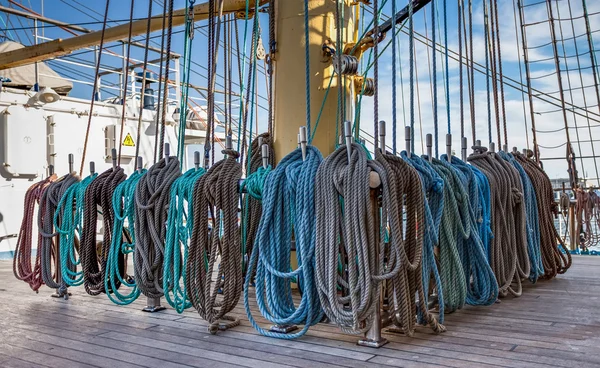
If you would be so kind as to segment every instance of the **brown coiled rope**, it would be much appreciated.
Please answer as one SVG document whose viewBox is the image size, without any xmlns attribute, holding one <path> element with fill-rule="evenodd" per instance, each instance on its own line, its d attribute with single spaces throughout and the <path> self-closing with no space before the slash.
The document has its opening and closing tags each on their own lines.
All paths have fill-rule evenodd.
<svg viewBox="0 0 600 368">
<path fill-rule="evenodd" d="M 500 295 L 505 296 L 509 293 L 514 296 L 520 296 L 522 292 L 522 279 L 527 278 L 530 272 L 530 264 L 528 255 L 522 182 L 518 173 L 512 165 L 502 159 L 495 152 L 487 152 L 486 147 L 474 147 L 475 152 L 467 160 L 485 174 L 490 184 L 492 223 L 492 228 L 494 236 L 490 242 L 491 250 L 490 264 L 499 284 Z"/>
<path fill-rule="evenodd" d="M 24 213 L 15 250 L 13 261 L 13 272 L 16 278 L 29 284 L 32 290 L 37 292 L 43 283 L 41 272 L 40 258 L 41 254 L 40 250 L 42 242 L 42 236 L 38 232 L 38 246 L 34 265 L 31 264 L 34 214 L 36 203 L 38 204 L 40 213 L 45 211 L 40 201 L 47 186 L 56 180 L 57 176 L 54 174 L 32 185 L 26 192 L 24 202 Z"/>
<path fill-rule="evenodd" d="M 405 335 L 412 336 L 415 328 L 415 319 L 417 305 L 424 320 L 436 333 L 444 332 L 445 328 L 429 310 L 425 302 L 425 298 L 422 274 L 422 252 L 425 221 L 424 206 L 424 196 L 419 176 L 415 169 L 397 155 L 383 154 L 377 151 L 374 159 L 382 166 L 386 174 L 381 176 L 383 188 L 382 197 L 382 209 L 384 224 L 388 222 L 390 247 L 395 248 L 399 255 L 401 268 L 397 275 L 388 282 L 386 293 L 389 304 L 394 306 L 393 317 L 393 323 L 404 331 Z M 405 231 L 403 224 L 404 213 L 406 216 L 406 226 Z M 416 299 L 417 292 L 419 296 L 418 306 Z"/>
<path fill-rule="evenodd" d="M 531 180 L 536 193 L 536 197 L 538 208 L 540 227 L 540 240 L 542 260 L 545 273 L 544 277 L 549 279 L 566 272 L 572 264 L 572 258 L 562 239 L 558 233 L 554 225 L 554 216 L 558 216 L 558 207 L 554 200 L 554 194 L 551 182 L 546 173 L 531 159 L 519 153 L 514 153 L 515 156 Z M 558 248 L 562 246 L 563 252 Z"/>
<path fill-rule="evenodd" d="M 242 289 L 243 280 L 241 262 L 241 246 L 238 222 L 238 207 L 239 201 L 238 184 L 242 174 L 242 166 L 237 160 L 239 153 L 233 150 L 222 150 L 227 157 L 214 165 L 195 183 L 193 198 L 193 231 L 186 268 L 186 287 L 189 298 L 201 317 L 210 323 L 209 331 L 214 334 L 219 329 L 226 329 L 239 325 L 239 319 L 226 315 L 237 305 Z M 211 215 L 212 230 L 209 230 L 209 211 Z M 231 322 L 219 325 L 219 320 L 225 320 Z M 220 263 L 217 267 L 217 260 L 220 255 Z M 216 282 L 212 281 L 216 272 Z"/>
<path fill-rule="evenodd" d="M 115 167 L 104 172 L 91 182 L 85 192 L 83 216 L 83 230 L 81 235 L 80 256 L 85 289 L 88 294 L 95 295 L 105 292 L 104 284 L 106 266 L 111 243 L 114 218 L 114 210 L 112 204 L 112 195 L 119 184 L 127 178 L 121 167 Z M 100 249 L 97 248 L 96 236 L 97 230 L 98 206 L 101 206 L 103 226 L 103 241 Z M 119 268 L 124 275 L 125 262 L 123 254 L 119 254 Z M 119 282 L 115 279 L 115 285 L 120 286 Z"/>
</svg>

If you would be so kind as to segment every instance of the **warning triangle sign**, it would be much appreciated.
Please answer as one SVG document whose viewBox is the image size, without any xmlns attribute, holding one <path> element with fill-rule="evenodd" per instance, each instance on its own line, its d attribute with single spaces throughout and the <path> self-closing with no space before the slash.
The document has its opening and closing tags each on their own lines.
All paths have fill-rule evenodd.
<svg viewBox="0 0 600 368">
<path fill-rule="evenodd" d="M 127 133 L 127 134 L 122 144 L 124 146 L 131 147 L 135 146 L 134 140 L 130 134 L 131 133 Z"/>
</svg>

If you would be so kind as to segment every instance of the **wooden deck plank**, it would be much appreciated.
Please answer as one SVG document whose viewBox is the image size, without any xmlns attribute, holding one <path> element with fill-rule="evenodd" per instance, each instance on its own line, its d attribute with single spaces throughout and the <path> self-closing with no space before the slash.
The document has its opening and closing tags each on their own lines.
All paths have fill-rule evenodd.
<svg viewBox="0 0 600 368">
<path fill-rule="evenodd" d="M 142 298 L 128 306 L 116 306 L 104 296 L 90 297 L 80 288 L 72 288 L 73 296 L 67 301 L 51 298 L 49 288 L 42 288 L 39 294 L 32 293 L 26 284 L 13 278 L 11 262 L 0 261 L 0 367 L 118 367 L 158 366 L 167 368 L 184 367 L 227 367 L 240 366 L 266 368 L 283 367 L 343 367 L 372 368 L 384 365 L 410 367 L 566 367 L 600 367 L 600 352 L 596 348 L 600 343 L 600 287 L 596 281 L 600 276 L 600 257 L 574 257 L 574 266 L 568 273 L 550 281 L 540 281 L 534 285 L 525 282 L 523 297 L 507 298 L 489 307 L 466 307 L 446 317 L 447 333 L 435 335 L 426 327 L 418 327 L 414 337 L 385 333 L 390 343 L 379 350 L 356 346 L 357 337 L 341 333 L 335 325 L 322 324 L 312 327 L 305 337 L 293 342 L 259 336 L 247 321 L 242 299 L 231 315 L 240 317 L 241 326 L 211 336 L 207 331 L 207 323 L 192 309 L 179 314 L 170 308 L 160 313 L 150 314 L 140 311 L 146 301 Z M 253 314 L 260 326 L 267 327 L 271 324 L 257 312 Z M 256 302 L 251 298 L 250 307 L 256 311 Z"/>
</svg>

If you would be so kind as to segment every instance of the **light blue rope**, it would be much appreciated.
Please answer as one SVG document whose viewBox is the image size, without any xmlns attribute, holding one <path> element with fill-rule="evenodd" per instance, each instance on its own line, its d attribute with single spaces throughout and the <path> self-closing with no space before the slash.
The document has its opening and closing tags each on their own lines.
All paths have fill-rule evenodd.
<svg viewBox="0 0 600 368">
<path fill-rule="evenodd" d="M 415 154 L 409 154 L 405 151 L 401 151 L 401 156 L 406 162 L 416 169 L 420 177 L 425 200 L 424 206 L 425 210 L 425 226 L 423 244 L 422 278 L 423 288 L 425 292 L 425 305 L 428 304 L 429 297 L 428 293 L 431 277 L 429 276 L 433 273 L 438 294 L 439 310 L 439 323 L 444 324 L 444 306 L 443 289 L 440 275 L 434 254 L 434 249 L 439 243 L 439 233 L 444 203 L 443 191 L 444 183 L 428 162 Z M 418 313 L 419 323 L 426 324 L 423 311 L 419 310 Z"/>
<path fill-rule="evenodd" d="M 107 292 L 108 298 L 114 303 L 120 305 L 126 305 L 131 303 L 137 299 L 140 294 L 140 290 L 134 280 L 125 279 L 120 273 L 119 268 L 119 254 L 132 254 L 135 246 L 135 234 L 134 230 L 135 216 L 135 199 L 134 194 L 136 185 L 140 179 L 146 172 L 146 169 L 141 172 L 135 171 L 129 178 L 118 185 L 115 190 L 112 197 L 112 204 L 114 212 L 114 220 L 112 238 L 107 260 L 104 282 L 104 288 L 113 292 Z M 128 229 L 132 242 L 131 244 L 123 241 L 123 233 L 125 225 L 125 221 L 127 221 Z M 126 294 L 117 289 L 117 280 L 124 286 L 131 288 L 130 292 Z"/>
<path fill-rule="evenodd" d="M 323 315 L 314 279 L 315 269 L 315 191 L 314 182 L 318 167 L 323 159 L 319 151 L 314 146 L 307 146 L 306 161 L 302 160 L 301 150 L 297 149 L 285 157 L 266 178 L 262 194 L 262 215 L 245 280 L 244 291 L 244 303 L 246 312 L 252 326 L 262 335 L 284 339 L 293 339 L 304 335 L 311 326 L 319 322 Z M 275 333 L 261 328 L 252 315 L 249 302 L 249 289 L 255 269 L 256 301 L 262 316 L 272 323 L 279 325 L 300 324 L 304 325 L 300 331 L 292 334 Z M 292 296 L 291 281 L 297 279 L 302 290 L 302 297 L 299 305 L 295 306 Z M 292 236 L 295 240 L 298 268 L 292 271 L 290 261 Z"/>
<path fill-rule="evenodd" d="M 76 267 L 80 265 L 80 261 L 77 257 L 75 248 L 76 232 L 80 234 L 83 227 L 83 206 L 85 191 L 87 187 L 98 174 L 93 174 L 81 181 L 70 186 L 60 200 L 53 218 L 54 226 L 59 234 L 61 269 L 61 275 L 64 282 L 69 286 L 80 286 L 83 282 L 83 271 L 76 271 Z"/>
<path fill-rule="evenodd" d="M 189 170 L 177 179 L 171 186 L 164 254 L 163 269 L 163 287 L 165 298 L 169 304 L 179 313 L 192 306 L 187 296 L 185 285 L 186 269 L 189 241 L 192 235 L 193 215 L 193 189 L 196 182 L 206 171 L 202 168 Z"/>
<path fill-rule="evenodd" d="M 541 253 L 540 242 L 540 232 L 538 210 L 535 190 L 529 177 L 525 171 L 512 154 L 502 151 L 497 152 L 501 158 L 513 165 L 519 173 L 524 190 L 525 209 L 526 221 L 526 227 L 528 250 L 528 254 L 531 266 L 529 278 L 531 282 L 535 283 L 539 277 L 544 275 L 544 270 Z"/>
</svg>

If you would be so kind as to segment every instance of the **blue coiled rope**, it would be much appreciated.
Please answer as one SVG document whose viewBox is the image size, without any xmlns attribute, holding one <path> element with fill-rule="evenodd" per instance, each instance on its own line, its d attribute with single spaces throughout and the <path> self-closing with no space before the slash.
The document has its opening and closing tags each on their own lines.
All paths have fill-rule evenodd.
<svg viewBox="0 0 600 368">
<path fill-rule="evenodd" d="M 401 156 L 404 160 L 417 170 L 421 180 L 425 198 L 425 230 L 423 244 L 422 277 L 423 287 L 425 291 L 425 306 L 429 303 L 429 297 L 428 293 L 432 272 L 434 277 L 438 294 L 439 310 L 439 322 L 444 324 L 444 306 L 443 289 L 440 275 L 434 254 L 434 248 L 439 244 L 439 231 L 444 203 L 443 192 L 444 183 L 437 173 L 433 170 L 428 162 L 420 157 L 414 154 L 409 155 L 406 151 L 402 151 Z M 425 324 L 422 311 L 418 310 L 419 323 Z"/>
<path fill-rule="evenodd" d="M 114 303 L 120 305 L 126 305 L 131 303 L 139 297 L 140 291 L 135 281 L 125 277 L 119 272 L 119 255 L 123 254 L 127 255 L 132 254 L 135 246 L 135 235 L 134 231 L 135 215 L 135 199 L 134 194 L 137 183 L 146 172 L 146 169 L 140 172 L 135 171 L 129 178 L 118 185 L 115 190 L 112 197 L 112 203 L 114 214 L 113 235 L 109 252 L 107 259 L 106 272 L 106 276 L 104 279 L 105 288 L 108 298 Z M 126 220 L 128 224 L 128 233 L 131 239 L 131 244 L 123 240 L 123 234 Z M 130 293 L 123 293 L 117 289 L 117 280 L 121 285 L 131 289 Z"/>
<path fill-rule="evenodd" d="M 321 154 L 314 146 L 307 146 L 306 151 L 306 158 L 303 162 L 301 150 L 297 149 L 285 157 L 277 167 L 266 177 L 262 193 L 262 217 L 246 275 L 244 289 L 244 303 L 247 315 L 252 326 L 262 335 L 284 339 L 293 339 L 304 335 L 311 326 L 319 322 L 323 316 L 314 279 L 315 267 L 315 191 L 314 182 L 318 167 L 323 159 Z M 291 334 L 284 334 L 271 332 L 260 327 L 252 316 L 249 301 L 249 289 L 254 269 L 256 269 L 256 301 L 262 315 L 271 322 L 277 325 L 302 324 L 303 328 L 298 332 Z M 292 296 L 291 281 L 295 277 L 302 286 L 302 297 L 299 305 L 295 306 Z M 298 268 L 292 271 L 290 263 L 292 235 L 295 239 Z"/>
<path fill-rule="evenodd" d="M 80 264 L 80 260 L 77 258 L 75 245 L 76 233 L 80 234 L 83 227 L 83 201 L 86 188 L 98 174 L 94 174 L 87 177 L 83 180 L 69 187 L 59 202 L 53 219 L 55 228 L 59 234 L 61 269 L 62 280 L 69 286 L 80 286 L 83 282 L 83 272 L 75 270 Z M 68 261 L 70 261 L 74 268 L 68 267 Z"/>
<path fill-rule="evenodd" d="M 187 296 L 185 285 L 185 271 L 188 255 L 188 242 L 192 235 L 193 213 L 193 189 L 196 182 L 206 171 L 202 168 L 190 169 L 176 180 L 171 187 L 168 217 L 167 224 L 167 232 L 164 251 L 163 272 L 163 286 L 165 298 L 169 304 L 179 313 L 192 306 Z"/>
<path fill-rule="evenodd" d="M 528 249 L 528 254 L 531 266 L 529 278 L 531 282 L 535 283 L 539 277 L 544 275 L 544 270 L 541 253 L 540 242 L 540 232 L 537 201 L 535 190 L 529 177 L 521 165 L 517 161 L 512 154 L 501 151 L 498 151 L 499 156 L 514 166 L 519 173 L 524 190 L 524 194 L 526 218 L 526 225 Z"/>
<path fill-rule="evenodd" d="M 492 305 L 498 298 L 498 284 L 488 259 L 480 234 L 480 220 L 482 223 L 484 218 L 480 216 L 481 210 L 480 202 L 483 202 L 479 192 L 478 183 L 473 172 L 473 168 L 456 157 L 451 157 L 452 163 L 448 164 L 446 155 L 442 155 L 440 160 L 436 160 L 437 165 L 447 169 L 453 176 L 451 187 L 457 199 L 463 200 L 456 209 L 464 213 L 455 215 L 465 220 L 464 226 L 468 227 L 468 237 L 457 237 L 457 245 L 467 287 L 466 303 L 470 305 Z"/>
</svg>

